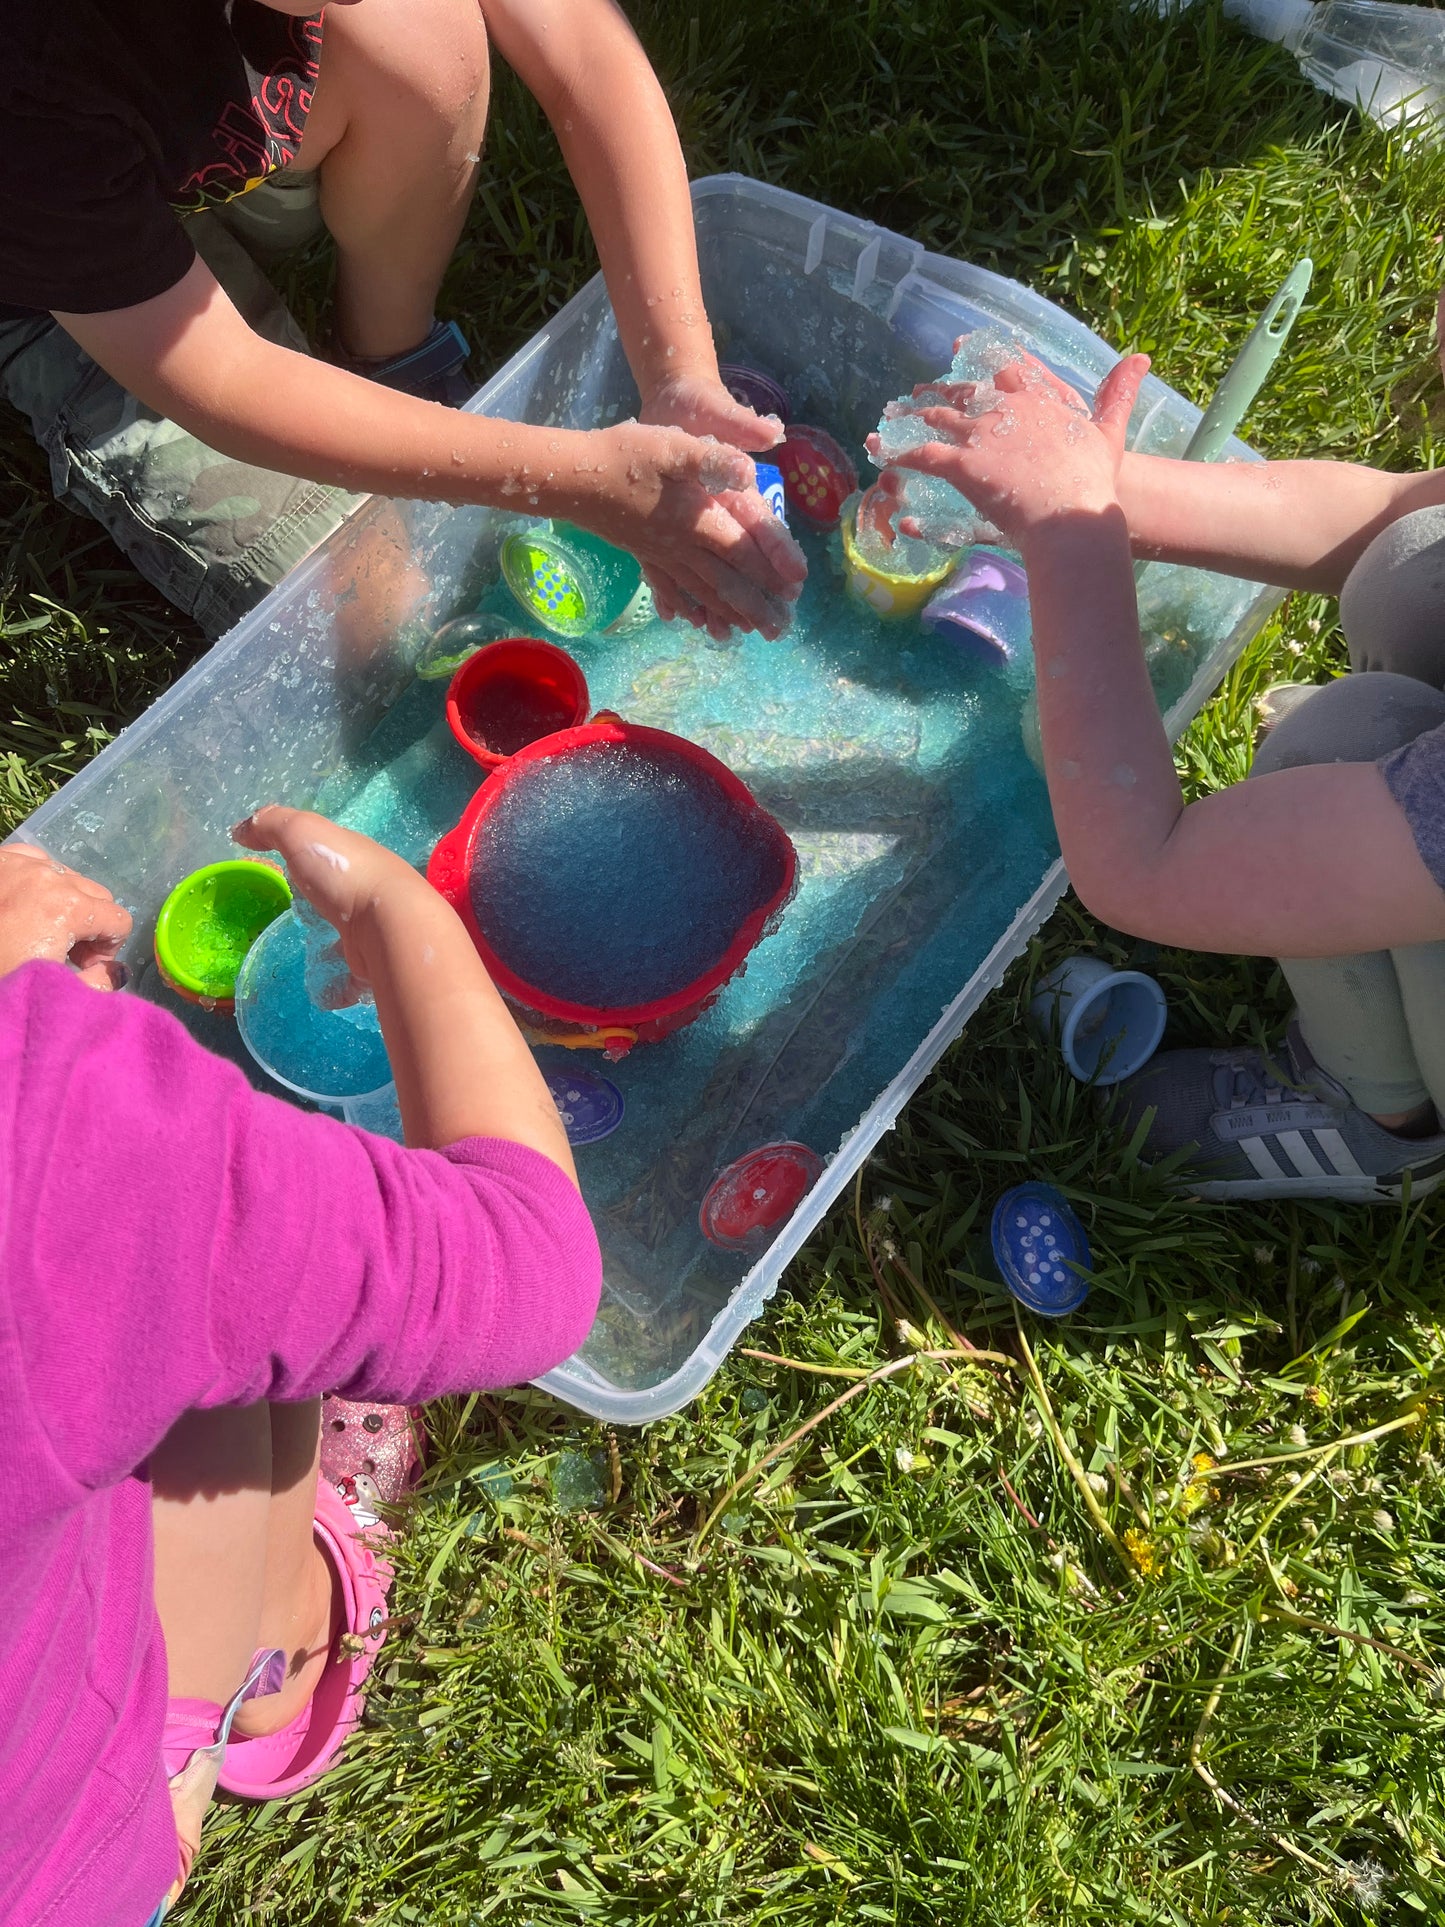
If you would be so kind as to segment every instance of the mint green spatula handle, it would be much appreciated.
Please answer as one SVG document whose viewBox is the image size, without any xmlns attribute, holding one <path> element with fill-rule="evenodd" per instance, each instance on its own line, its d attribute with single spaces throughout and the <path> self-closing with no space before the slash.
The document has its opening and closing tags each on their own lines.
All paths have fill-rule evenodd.
<svg viewBox="0 0 1445 1927">
<path fill-rule="evenodd" d="M 1205 461 L 1215 459 L 1241 423 L 1283 349 L 1308 291 L 1313 274 L 1313 262 L 1306 256 L 1295 267 L 1261 314 L 1207 407 L 1184 452 L 1184 459 Z"/>
</svg>

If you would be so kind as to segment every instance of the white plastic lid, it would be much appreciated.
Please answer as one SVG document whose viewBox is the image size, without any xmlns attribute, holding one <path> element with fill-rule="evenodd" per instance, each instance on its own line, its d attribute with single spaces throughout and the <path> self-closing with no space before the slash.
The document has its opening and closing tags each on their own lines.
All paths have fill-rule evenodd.
<svg viewBox="0 0 1445 1927">
<path fill-rule="evenodd" d="M 1313 15 L 1313 0 L 1225 0 L 1224 11 L 1226 16 L 1236 20 L 1263 38 L 1282 43 L 1292 51 L 1297 50 L 1307 34 Z"/>
</svg>

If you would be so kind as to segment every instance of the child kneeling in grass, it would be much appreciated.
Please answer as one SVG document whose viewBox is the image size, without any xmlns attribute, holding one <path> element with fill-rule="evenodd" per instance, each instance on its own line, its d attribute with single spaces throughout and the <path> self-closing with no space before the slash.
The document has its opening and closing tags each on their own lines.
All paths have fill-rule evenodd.
<svg viewBox="0 0 1445 1927">
<path fill-rule="evenodd" d="M 964 412 L 975 391 L 965 383 L 924 417 L 942 439 L 898 461 L 953 483 L 1018 546 L 1028 570 L 1045 772 L 1063 855 L 1079 899 L 1105 923 L 1170 946 L 1277 957 L 1298 1006 L 1276 1055 L 1238 1048 L 1165 1052 L 1119 1090 L 1123 1119 L 1145 1126 L 1149 1156 L 1188 1151 L 1189 1189 L 1208 1196 L 1371 1198 L 1432 1189 L 1445 1172 L 1445 472 L 1404 476 L 1328 461 L 1211 465 L 1126 453 L 1124 431 L 1148 361 L 1137 355 L 1119 363 L 1101 385 L 1093 408 L 1028 357 L 996 376 L 997 401 L 976 417 Z M 1140 556 L 1338 596 L 1354 673 L 1305 694 L 1269 732 L 1248 780 L 1186 806 L 1140 648 L 1132 563 Z"/>
<path fill-rule="evenodd" d="M 168 1014 L 134 997 L 105 996 L 130 919 L 105 891 L 24 845 L 0 849 L 0 1394 L 8 1419 L 0 1470 L 0 1919 L 145 1926 L 161 1917 L 187 1875 L 214 1784 L 259 1798 L 296 1792 L 329 1766 L 360 1710 L 359 1693 L 385 1635 L 388 1568 L 335 1488 L 317 1478 L 320 1393 L 410 1401 L 465 1388 L 516 1384 L 551 1368 L 582 1342 L 597 1308 L 601 1263 L 562 1127 L 536 1065 L 453 912 L 400 858 L 311 814 L 271 807 L 237 828 L 241 844 L 282 852 L 297 890 L 336 927 L 353 976 L 372 987 L 395 1073 L 409 1149 L 255 1093 L 236 1069 L 205 1053 Z"/>
<path fill-rule="evenodd" d="M 757 492 L 745 450 L 772 447 L 783 429 L 735 402 L 721 381 L 702 298 L 685 164 L 662 89 L 616 0 L 301 0 L 6 0 L 0 107 L 12 163 L 0 177 L 0 394 L 30 418 L 61 498 L 99 519 L 147 578 L 218 635 L 337 525 L 353 490 L 565 517 L 634 552 L 648 570 L 660 608 L 725 636 L 731 624 L 779 635 L 806 565 Z M 478 184 L 495 54 L 506 60 L 546 112 L 588 215 L 640 401 L 640 419 L 585 433 L 450 411 L 471 394 L 465 337 L 434 308 Z M 259 268 L 326 230 L 336 247 L 331 360 L 311 360 L 306 339 Z"/>
</svg>

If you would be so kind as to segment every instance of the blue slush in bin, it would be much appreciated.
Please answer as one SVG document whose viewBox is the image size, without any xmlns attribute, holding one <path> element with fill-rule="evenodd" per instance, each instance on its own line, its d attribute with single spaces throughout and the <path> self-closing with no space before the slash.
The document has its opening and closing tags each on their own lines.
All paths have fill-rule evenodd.
<svg viewBox="0 0 1445 1927">
<path fill-rule="evenodd" d="M 325 1106 L 377 1093 L 391 1083 L 391 1071 L 374 1003 L 367 1001 L 326 1009 L 317 1001 L 315 977 L 308 983 L 308 946 L 305 922 L 292 910 L 270 925 L 249 951 L 237 979 L 235 1017 L 244 1043 L 262 1069 L 297 1095 Z"/>
<path fill-rule="evenodd" d="M 727 765 L 786 830 L 798 854 L 798 888 L 778 925 L 695 1023 L 610 1065 L 599 1053 L 577 1059 L 618 1091 L 616 1128 L 578 1151 L 579 1172 L 605 1256 L 603 1308 L 585 1347 L 544 1382 L 570 1404 L 612 1422 L 647 1421 L 695 1396 L 777 1285 L 785 1267 L 1057 900 L 1065 882 L 1043 783 L 1020 748 L 1020 712 L 1032 688 L 1028 649 L 999 672 L 905 623 L 889 628 L 843 595 L 829 536 L 796 527 L 811 573 L 786 643 L 712 650 L 683 628 L 648 618 L 618 633 L 567 638 L 599 709 L 692 739 Z M 272 797 L 319 807 L 421 864 L 473 795 L 479 772 L 446 731 L 442 682 L 415 674 L 420 648 L 450 617 L 475 612 L 517 619 L 498 559 L 514 515 L 372 498 L 144 716 L 24 825 L 23 834 L 114 889 L 137 919 L 127 958 L 141 994 L 164 996 L 149 962 L 150 926 L 174 878 L 230 854 L 229 825 Z M 884 403 L 948 368 L 959 334 L 1005 327 L 1087 394 L 1117 357 L 1081 324 L 1019 283 L 927 252 L 912 240 L 768 185 L 725 175 L 693 186 L 703 288 L 723 362 L 768 372 L 798 420 L 823 427 L 857 462 Z M 604 288 L 592 282 L 467 405 L 471 411 L 576 429 L 619 422 L 639 406 Z M 1147 591 L 1177 643 L 1168 725 L 1181 729 L 1277 599 L 1249 583 L 1149 565 Z M 764 1147 L 802 1144 L 819 1160 L 788 1207 L 752 1241 L 718 1244 L 703 1234 L 700 1208 L 717 1180 Z M 1182 453 L 1199 411 L 1150 376 L 1129 429 L 1132 447 Z M 217 1046 L 247 1056 L 233 1027 L 212 1024 Z M 182 1013 L 201 1036 L 206 1013 Z"/>
</svg>

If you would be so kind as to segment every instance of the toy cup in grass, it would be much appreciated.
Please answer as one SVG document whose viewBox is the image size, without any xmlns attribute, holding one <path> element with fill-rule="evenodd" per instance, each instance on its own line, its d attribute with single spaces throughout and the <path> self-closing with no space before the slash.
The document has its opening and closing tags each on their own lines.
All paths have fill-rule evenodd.
<svg viewBox="0 0 1445 1927">
<path fill-rule="evenodd" d="M 1154 978 L 1134 970 L 1116 970 L 1102 958 L 1075 954 L 1040 979 L 1030 1005 L 1030 1019 L 1041 1033 L 1056 1040 L 1068 1069 L 1078 1079 L 1101 1087 L 1121 1082 L 1141 1070 L 1155 1054 L 1167 1024 L 1167 1004 L 1163 990 Z"/>
<path fill-rule="evenodd" d="M 1012 1295 L 1039 1316 L 1061 1317 L 1078 1308 L 1087 1296 L 1091 1285 L 1092 1255 L 1084 1227 L 1060 1191 L 1046 1183 L 1035 1181 L 1011 1188 L 996 1201 L 989 1225 L 995 1265 Z"/>
<path fill-rule="evenodd" d="M 525 746 L 548 735 L 585 723 L 591 701 L 582 670 L 567 652 L 553 644 L 534 638 L 515 637 L 490 643 L 462 663 L 451 680 L 446 699 L 447 723 L 460 746 L 485 768 L 494 769 Z"/>
<path fill-rule="evenodd" d="M 183 879 L 168 895 L 158 915 L 154 945 L 156 961 L 162 978 L 175 993 L 188 1002 L 229 1013 L 233 1012 L 237 977 L 246 956 L 261 933 L 291 905 L 291 891 L 284 873 L 266 863 L 235 858 L 205 866 Z"/>
<path fill-rule="evenodd" d="M 727 767 L 697 745 L 670 733 L 609 719 L 533 742 L 497 769 L 432 855 L 428 877 L 460 914 L 494 980 L 527 1025 L 551 1042 L 604 1048 L 617 1057 L 638 1041 L 654 1041 L 695 1020 L 741 967 L 793 892 L 797 858 L 788 836 Z"/>
</svg>

